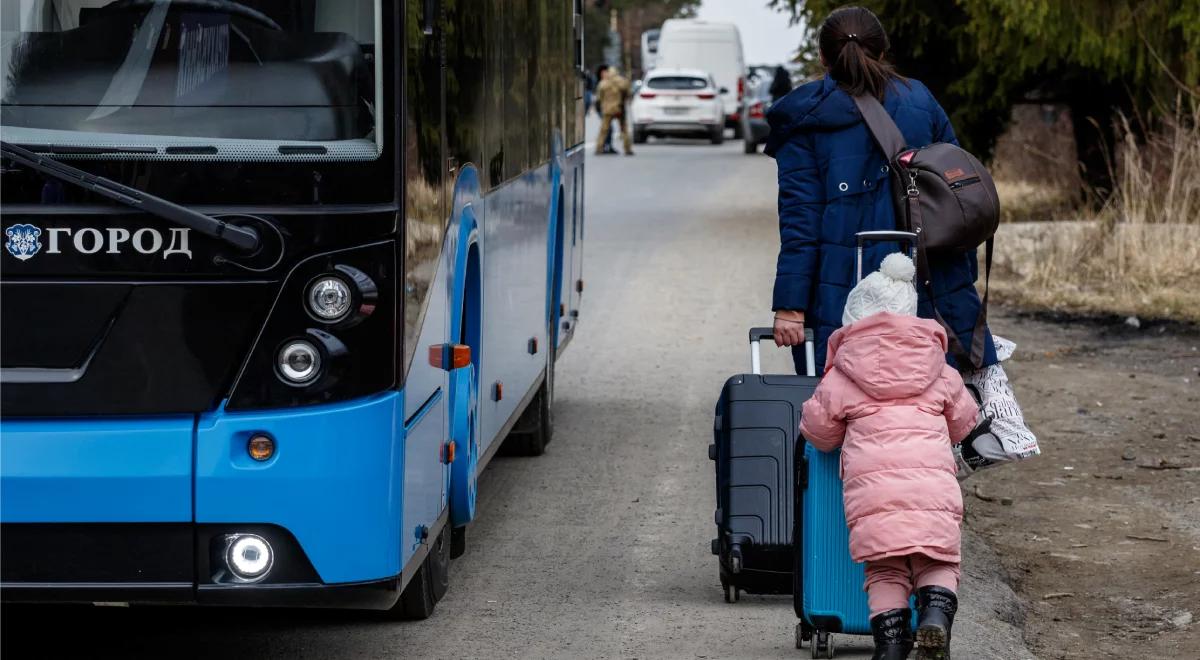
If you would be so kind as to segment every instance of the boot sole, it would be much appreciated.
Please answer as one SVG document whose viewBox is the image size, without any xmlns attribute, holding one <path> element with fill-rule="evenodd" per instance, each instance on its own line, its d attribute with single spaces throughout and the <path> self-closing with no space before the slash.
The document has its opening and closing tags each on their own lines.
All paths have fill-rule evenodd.
<svg viewBox="0 0 1200 660">
<path fill-rule="evenodd" d="M 949 649 L 947 643 L 947 631 L 939 626 L 923 626 L 916 631 L 917 660 L 950 660 Z"/>
</svg>

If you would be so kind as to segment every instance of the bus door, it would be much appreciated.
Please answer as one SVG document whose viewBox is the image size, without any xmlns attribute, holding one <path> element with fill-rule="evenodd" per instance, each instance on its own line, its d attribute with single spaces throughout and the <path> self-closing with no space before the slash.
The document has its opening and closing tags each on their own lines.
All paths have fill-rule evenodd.
<svg viewBox="0 0 1200 660">
<path fill-rule="evenodd" d="M 406 426 L 402 538 L 403 562 L 423 543 L 425 530 L 438 518 L 445 505 L 448 473 L 441 461 L 443 443 L 448 436 L 448 373 L 430 362 L 429 347 L 447 341 L 448 310 L 445 277 L 448 270 L 439 268 L 447 222 L 446 167 L 444 140 L 444 74 L 441 47 L 441 2 L 434 0 L 406 0 L 405 9 L 403 144 L 405 259 L 405 352 L 408 370 L 405 386 L 405 422 Z"/>
</svg>

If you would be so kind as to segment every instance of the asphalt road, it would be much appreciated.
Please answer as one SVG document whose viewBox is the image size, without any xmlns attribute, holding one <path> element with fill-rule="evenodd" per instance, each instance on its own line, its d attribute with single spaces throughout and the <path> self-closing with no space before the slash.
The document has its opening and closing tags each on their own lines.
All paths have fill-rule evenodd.
<svg viewBox="0 0 1200 660">
<path fill-rule="evenodd" d="M 789 598 L 744 596 L 738 605 L 724 604 L 709 543 L 715 532 L 713 467 L 705 452 L 711 438 L 713 403 L 725 378 L 749 367 L 746 328 L 770 321 L 769 299 L 777 244 L 774 161 L 742 154 L 740 143 L 658 143 L 641 146 L 636 157 L 588 157 L 584 296 L 580 332 L 559 363 L 556 382 L 555 439 L 545 456 L 533 459 L 497 458 L 481 480 L 479 518 L 470 528 L 468 553 L 453 563 L 450 591 L 431 620 L 393 624 L 357 613 L 176 608 L 9 608 L 4 618 L 4 657 L 419 658 L 807 658 L 793 647 L 794 620 Z M 963 602 L 955 639 L 957 658 L 1013 660 L 1032 657 L 1020 641 L 1020 611 L 1010 589 L 998 579 L 986 545 L 968 533 Z M 869 639 L 836 636 L 840 658 L 869 658 Z M 772 348 L 763 355 L 767 371 L 784 371 L 789 363 L 785 352 Z"/>
</svg>

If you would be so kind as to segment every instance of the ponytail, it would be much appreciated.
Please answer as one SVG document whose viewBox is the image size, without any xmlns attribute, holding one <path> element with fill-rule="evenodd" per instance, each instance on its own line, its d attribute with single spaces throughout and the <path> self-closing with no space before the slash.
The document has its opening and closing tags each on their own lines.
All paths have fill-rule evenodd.
<svg viewBox="0 0 1200 660">
<path fill-rule="evenodd" d="M 894 67 L 883 59 L 890 45 L 886 32 L 876 15 L 863 7 L 845 7 L 834 11 L 826 19 L 819 30 L 818 41 L 820 51 L 831 76 L 847 94 L 854 96 L 869 94 L 882 101 L 892 79 L 901 79 Z"/>
</svg>

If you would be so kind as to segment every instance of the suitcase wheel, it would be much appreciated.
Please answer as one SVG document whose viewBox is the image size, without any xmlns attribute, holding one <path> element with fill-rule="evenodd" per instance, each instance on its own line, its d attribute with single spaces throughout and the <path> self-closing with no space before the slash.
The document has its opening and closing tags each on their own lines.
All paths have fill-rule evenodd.
<svg viewBox="0 0 1200 660">
<path fill-rule="evenodd" d="M 730 551 L 729 562 L 732 573 L 739 574 L 743 567 L 743 561 L 740 544 L 733 544 Z"/>
<path fill-rule="evenodd" d="M 835 646 L 831 634 L 825 631 L 817 631 L 811 643 L 811 658 L 826 658 L 830 659 L 834 658 L 835 652 Z"/>
<path fill-rule="evenodd" d="M 796 625 L 795 634 L 795 643 L 797 649 L 803 649 L 804 643 L 812 641 L 813 634 L 812 630 L 803 620 Z"/>
</svg>

